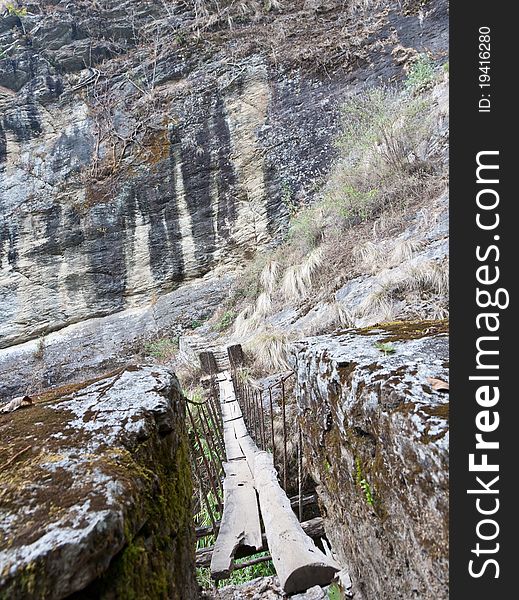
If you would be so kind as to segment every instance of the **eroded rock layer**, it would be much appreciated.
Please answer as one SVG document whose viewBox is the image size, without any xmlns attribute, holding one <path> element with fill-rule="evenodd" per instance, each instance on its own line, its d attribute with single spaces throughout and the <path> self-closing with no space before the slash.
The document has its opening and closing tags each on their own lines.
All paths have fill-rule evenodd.
<svg viewBox="0 0 519 600">
<path fill-rule="evenodd" d="M 146 2 L 38 0 L 4 10 L 0 30 L 0 348 L 28 341 L 78 322 L 141 306 L 193 279 L 238 264 L 254 255 L 258 247 L 280 240 L 292 208 L 308 200 L 336 156 L 334 140 L 340 127 L 340 104 L 347 94 L 400 77 L 405 58 L 427 50 L 438 62 L 446 57 L 447 17 L 445 0 L 429 2 L 425 29 L 419 2 L 380 2 L 363 15 L 339 1 L 278 3 L 180 2 L 152 0 Z"/>
</svg>

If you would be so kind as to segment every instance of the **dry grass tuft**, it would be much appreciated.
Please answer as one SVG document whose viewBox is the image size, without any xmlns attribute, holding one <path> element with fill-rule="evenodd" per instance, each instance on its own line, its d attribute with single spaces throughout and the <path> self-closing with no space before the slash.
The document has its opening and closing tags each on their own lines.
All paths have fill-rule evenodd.
<svg viewBox="0 0 519 600">
<path fill-rule="evenodd" d="M 380 285 L 380 289 L 368 296 L 360 305 L 356 312 L 361 318 L 371 321 L 393 321 L 396 314 L 396 308 L 393 295 L 395 290 L 394 285 L 389 282 Z"/>
<path fill-rule="evenodd" d="M 312 288 L 317 274 L 322 264 L 323 258 L 323 248 L 315 248 L 301 264 L 290 265 L 286 268 L 281 287 L 281 291 L 284 297 L 288 300 L 294 300 L 306 297 Z"/>
<path fill-rule="evenodd" d="M 259 372 L 273 373 L 288 370 L 287 352 L 288 350 L 288 337 L 283 333 L 272 328 L 265 330 L 251 338 L 245 345 L 245 351 L 253 357 L 254 365 Z"/>
<path fill-rule="evenodd" d="M 423 242 L 418 239 L 409 239 L 405 240 L 400 240 L 395 243 L 388 241 L 378 241 L 378 243 L 369 241 L 355 248 L 354 254 L 358 267 L 364 272 L 373 274 L 389 268 L 397 266 L 412 259 L 423 247 Z"/>
<path fill-rule="evenodd" d="M 427 261 L 409 269 L 409 275 L 406 283 L 408 291 L 415 291 L 425 293 L 437 294 L 441 296 L 447 296 L 449 289 L 449 272 L 447 263 L 441 263 L 434 261 Z"/>
<path fill-rule="evenodd" d="M 189 393 L 200 385 L 200 379 L 203 374 L 202 370 L 198 362 L 195 363 L 186 361 L 186 362 L 177 363 L 175 367 L 175 373 L 177 376 L 181 385 L 182 389 Z"/>
<path fill-rule="evenodd" d="M 394 266 L 410 260 L 421 250 L 422 250 L 424 245 L 423 241 L 416 239 L 410 239 L 406 240 L 401 240 L 396 244 L 391 253 L 388 266 Z"/>
<path fill-rule="evenodd" d="M 233 328 L 233 337 L 240 340 L 248 337 L 257 327 L 257 321 L 254 310 L 252 306 L 247 306 L 239 313 L 235 320 Z"/>
<path fill-rule="evenodd" d="M 269 313 L 272 305 L 272 301 L 269 292 L 261 292 L 256 301 L 255 310 L 254 316 L 258 317 L 266 315 Z"/>
<path fill-rule="evenodd" d="M 391 275 L 381 283 L 379 289 L 367 297 L 356 312 L 362 318 L 372 320 L 393 320 L 396 312 L 396 303 L 407 300 L 407 304 L 418 304 L 410 301 L 413 298 L 420 301 L 427 301 L 426 305 L 418 315 L 424 318 L 444 318 L 448 316 L 449 273 L 447 261 L 438 262 L 430 259 L 409 267 L 402 273 Z"/>
<path fill-rule="evenodd" d="M 261 272 L 260 279 L 261 284 L 264 290 L 270 292 L 274 289 L 275 285 L 279 272 L 279 263 L 275 260 L 270 260 L 266 265 Z"/>
</svg>

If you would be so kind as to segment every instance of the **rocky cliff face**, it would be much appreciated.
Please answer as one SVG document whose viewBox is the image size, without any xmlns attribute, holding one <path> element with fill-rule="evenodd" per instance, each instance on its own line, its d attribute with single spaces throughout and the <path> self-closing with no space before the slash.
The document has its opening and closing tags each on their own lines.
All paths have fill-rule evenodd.
<svg viewBox="0 0 519 600">
<path fill-rule="evenodd" d="M 339 126 L 341 98 L 358 88 L 397 77 L 402 69 L 402 49 L 430 51 L 440 61 L 446 47 L 447 23 L 444 1 L 431 2 L 426 16 L 432 24 L 425 30 L 419 4 L 375 3 L 363 17 L 336 1 L 290 3 L 285 7 L 246 2 L 238 9 L 233 3 L 191 2 L 68 2 L 56 0 L 15 3 L 0 20 L 0 347 L 22 344 L 74 324 L 152 305 L 161 295 L 173 293 L 192 279 L 214 280 L 223 269 L 230 271 L 263 246 L 276 242 L 285 227 L 290 206 L 305 201 L 335 156 L 333 141 Z M 102 353 L 102 323 L 97 323 L 97 353 Z M 193 302 L 193 313 L 207 315 L 207 305 Z M 223 285 L 213 299 L 216 307 L 228 289 Z M 126 330 L 126 342 L 135 338 Z"/>
<path fill-rule="evenodd" d="M 31 4 L 27 17 L 13 14 L 1 20 L 0 43 L 4 49 L 0 65 L 3 113 L 0 129 L 0 190 L 3 200 L 0 231 L 2 297 L 0 343 L 6 347 L 76 322 L 141 305 L 193 278 L 200 277 L 223 263 L 234 263 L 274 237 L 282 227 L 286 209 L 282 201 L 282 183 L 293 192 L 309 186 L 332 157 L 331 138 L 334 130 L 334 84 L 314 78 L 276 73 L 260 54 L 237 59 L 204 48 L 204 39 L 193 46 L 175 39 L 149 41 L 149 33 L 187 35 L 193 15 L 188 9 L 169 16 L 162 2 L 103 2 L 100 8 L 57 2 Z M 143 55 L 148 62 L 138 64 Z"/>
<path fill-rule="evenodd" d="M 333 548 L 349 571 L 355 588 L 355 598 L 370 600 L 375 598 L 402 599 L 418 598 L 434 600 L 448 596 L 448 387 L 447 381 L 448 337 L 443 333 L 445 322 L 400 323 L 312 338 L 293 347 L 293 364 L 297 372 L 296 396 L 305 435 L 305 459 L 316 481 L 327 532 Z"/>
<path fill-rule="evenodd" d="M 0 478 L 0 598 L 6 600 L 52 598 L 172 598 L 185 600 L 197 597 L 194 579 L 194 533 L 192 529 L 191 498 L 192 492 L 183 400 L 176 378 L 166 369 L 145 368 L 129 369 L 74 392 L 41 396 L 32 406 L 0 416 L 0 433 L 3 457 Z"/>
</svg>

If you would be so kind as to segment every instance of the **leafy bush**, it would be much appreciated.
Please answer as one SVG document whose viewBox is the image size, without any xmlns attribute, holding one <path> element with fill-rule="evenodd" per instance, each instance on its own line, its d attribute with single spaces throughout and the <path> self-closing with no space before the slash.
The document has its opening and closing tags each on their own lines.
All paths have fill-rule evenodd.
<svg viewBox="0 0 519 600">
<path fill-rule="evenodd" d="M 405 83 L 405 87 L 412 92 L 419 92 L 428 88 L 433 82 L 435 77 L 434 66 L 429 56 L 425 54 L 421 54 L 416 61 L 411 67 L 408 73 Z"/>
</svg>

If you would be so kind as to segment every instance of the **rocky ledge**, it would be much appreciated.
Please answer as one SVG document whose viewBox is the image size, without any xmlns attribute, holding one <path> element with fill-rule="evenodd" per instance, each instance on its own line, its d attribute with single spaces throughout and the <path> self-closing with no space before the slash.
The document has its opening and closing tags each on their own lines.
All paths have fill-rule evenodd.
<svg viewBox="0 0 519 600">
<path fill-rule="evenodd" d="M 352 579 L 356 598 L 367 600 L 384 597 L 389 600 L 418 598 L 434 600 L 448 597 L 448 415 L 449 411 L 447 323 L 440 321 L 394 323 L 307 339 L 292 348 L 292 361 L 297 373 L 296 393 L 306 439 L 305 457 L 309 468 L 319 485 L 318 490 L 327 534 L 342 563 L 347 566 Z"/>
<path fill-rule="evenodd" d="M 61 395 L 50 393 L 35 400 L 32 405 L 7 414 L 0 414 L 0 600 L 115 598 L 195 598 L 194 564 L 191 501 L 192 492 L 183 401 L 176 377 L 166 369 L 154 367 L 129 368 L 74 391 L 63 390 Z"/>
</svg>

